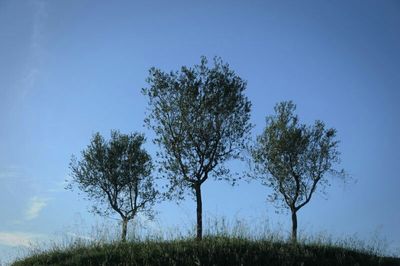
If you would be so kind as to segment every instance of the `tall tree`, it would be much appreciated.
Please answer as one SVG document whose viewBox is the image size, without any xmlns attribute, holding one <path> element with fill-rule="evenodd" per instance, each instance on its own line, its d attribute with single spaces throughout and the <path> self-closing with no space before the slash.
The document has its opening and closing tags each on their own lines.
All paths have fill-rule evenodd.
<svg viewBox="0 0 400 266">
<path fill-rule="evenodd" d="M 292 225 L 292 242 L 297 243 L 297 212 L 309 202 L 318 187 L 322 189 L 330 183 L 329 177 L 334 176 L 344 176 L 344 170 L 338 171 L 333 167 L 340 162 L 340 154 L 338 150 L 338 142 L 336 139 L 336 130 L 332 128 L 326 129 L 324 123 L 317 120 L 313 126 L 309 126 L 299 123 L 298 115 L 294 114 L 296 106 L 292 101 L 278 103 L 275 107 L 275 115 L 267 117 L 267 122 L 265 130 L 261 135 L 257 137 L 257 142 L 252 151 L 253 160 L 254 160 L 257 172 L 262 179 L 264 185 L 272 187 L 275 193 L 272 196 L 272 200 L 280 200 L 281 206 L 287 208 L 291 211 Z"/>
<path fill-rule="evenodd" d="M 147 81 L 150 87 L 143 89 L 143 94 L 149 97 L 149 113 L 145 121 L 156 133 L 155 142 L 161 146 L 160 159 L 161 169 L 169 181 L 169 197 L 175 196 L 182 199 L 186 188 L 192 191 L 196 201 L 197 225 L 197 240 L 202 239 L 202 199 L 201 186 L 210 176 L 216 179 L 225 179 L 234 182 L 234 177 L 224 163 L 228 160 L 239 157 L 249 138 L 249 134 L 252 126 L 249 121 L 251 103 L 244 94 L 246 83 L 219 58 L 215 58 L 213 67 L 208 67 L 206 58 L 202 56 L 200 64 L 193 67 L 182 67 L 180 71 L 167 73 L 151 67 Z"/>
<path fill-rule="evenodd" d="M 122 230 L 121 237 L 122 241 L 126 240 L 128 222 L 141 212 L 151 217 L 153 213 L 151 208 L 155 201 L 158 192 L 154 187 L 153 179 L 151 173 L 153 167 L 150 156 L 142 147 L 145 140 L 143 135 L 136 133 L 128 135 L 122 134 L 117 131 L 111 131 L 111 140 L 107 141 L 98 133 L 95 133 L 90 143 L 81 153 L 82 158 L 78 161 L 76 157 L 72 157 L 70 165 L 72 180 L 67 188 L 71 189 L 76 186 L 87 195 L 89 199 L 96 201 L 92 210 L 96 213 L 102 215 L 109 215 L 111 211 L 118 213 L 122 221 Z"/>
</svg>

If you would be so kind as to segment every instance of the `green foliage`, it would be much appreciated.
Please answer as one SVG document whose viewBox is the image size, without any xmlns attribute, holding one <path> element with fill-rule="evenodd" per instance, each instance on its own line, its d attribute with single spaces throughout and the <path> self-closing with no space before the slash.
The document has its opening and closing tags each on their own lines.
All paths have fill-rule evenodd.
<svg viewBox="0 0 400 266">
<path fill-rule="evenodd" d="M 207 65 L 207 59 L 202 57 L 200 65 L 196 65 L 192 68 L 182 67 L 180 72 L 173 72 L 167 73 L 155 68 L 150 69 L 148 80 L 149 88 L 143 89 L 143 94 L 147 96 L 149 101 L 149 113 L 144 122 L 156 132 L 155 142 L 161 147 L 161 151 L 158 155 L 160 166 L 159 170 L 169 182 L 166 197 L 182 199 L 187 188 L 196 197 L 197 227 L 197 236 L 200 240 L 202 236 L 202 208 L 201 185 L 211 176 L 217 179 L 225 179 L 233 182 L 237 181 L 232 176 L 224 163 L 228 160 L 237 158 L 244 149 L 249 138 L 251 126 L 250 121 L 250 102 L 244 94 L 246 83 L 232 70 L 218 58 L 214 58 L 214 64 L 210 69 Z"/>
<path fill-rule="evenodd" d="M 82 151 L 82 157 L 79 161 L 73 156 L 70 165 L 72 180 L 68 187 L 71 189 L 75 186 L 86 194 L 89 199 L 96 201 L 93 207 L 93 211 L 102 215 L 107 215 L 112 211 L 118 213 L 123 220 L 125 225 L 125 232 L 123 232 L 123 239 L 126 234 L 126 227 L 127 221 L 133 219 L 138 212 L 142 212 L 152 217 L 152 211 L 151 206 L 153 205 L 157 195 L 157 191 L 154 187 L 153 179 L 151 175 L 152 167 L 151 159 L 148 153 L 141 147 L 145 140 L 143 135 L 136 133 L 128 135 L 122 134 L 117 131 L 111 131 L 111 140 L 107 141 L 98 133 L 95 134 L 86 149 Z"/>
<path fill-rule="evenodd" d="M 262 180 L 263 184 L 272 188 L 274 192 L 271 198 L 274 201 L 280 198 L 283 207 L 290 209 L 292 213 L 293 229 L 292 235 L 295 241 L 297 226 L 297 219 L 296 212 L 310 201 L 318 186 L 323 189 L 329 182 L 328 176 L 336 175 L 344 176 L 344 172 L 335 170 L 334 166 L 340 162 L 340 154 L 338 150 L 338 142 L 336 139 L 336 130 L 332 128 L 326 129 L 323 121 L 316 121 L 313 126 L 309 126 L 299 123 L 298 116 L 294 114 L 296 107 L 294 103 L 290 101 L 278 103 L 275 107 L 275 115 L 267 117 L 267 126 L 264 131 L 257 139 L 256 145 L 252 151 L 252 155 L 256 166 L 257 173 Z"/>
<path fill-rule="evenodd" d="M 296 107 L 291 101 L 279 103 L 275 107 L 276 115 L 267 117 L 267 125 L 262 135 L 258 136 L 256 147 L 251 151 L 258 171 L 264 184 L 273 188 L 275 192 L 272 197 L 273 200 L 280 198 L 284 207 L 299 209 L 309 202 L 318 185 L 322 188 L 329 183 L 329 181 L 326 174 L 343 176 L 344 172 L 335 170 L 333 166 L 340 162 L 340 154 L 338 150 L 338 141 L 335 139 L 336 135 L 336 130 L 332 128 L 326 130 L 323 121 L 316 121 L 313 126 L 308 126 L 299 123 L 298 116 L 294 114 Z"/>
<path fill-rule="evenodd" d="M 216 178 L 228 178 L 228 169 L 224 167 L 224 162 L 232 158 L 238 158 L 245 145 L 250 133 L 251 126 L 249 122 L 251 104 L 243 93 L 246 87 L 246 83 L 230 69 L 228 64 L 224 64 L 220 58 L 214 58 L 214 64 L 210 69 L 207 65 L 207 59 L 202 56 L 200 65 L 196 65 L 192 68 L 182 66 L 181 71 L 167 73 L 155 68 L 150 69 L 148 80 L 149 88 L 143 89 L 143 94 L 147 96 L 149 101 L 149 113 L 145 121 L 147 125 L 155 131 L 156 135 L 155 142 L 161 146 L 162 150 L 160 156 L 162 166 L 160 170 L 165 173 L 170 181 L 170 195 L 176 193 L 178 197 L 183 197 L 183 190 L 187 187 L 193 188 L 193 184 L 201 184 L 211 175 Z"/>
<path fill-rule="evenodd" d="M 46 253 L 38 254 L 14 263 L 13 266 L 36 265 L 273 265 L 381 265 L 399 265 L 400 259 L 396 258 L 385 258 L 372 254 L 330 245 L 306 245 L 302 244 L 294 246 L 288 243 L 280 242 L 273 242 L 266 240 L 251 240 L 242 238 L 222 237 L 206 237 L 200 242 L 192 239 L 168 241 L 152 241 L 91 245 L 93 246 L 73 246 L 65 250 L 54 250 Z"/>
</svg>

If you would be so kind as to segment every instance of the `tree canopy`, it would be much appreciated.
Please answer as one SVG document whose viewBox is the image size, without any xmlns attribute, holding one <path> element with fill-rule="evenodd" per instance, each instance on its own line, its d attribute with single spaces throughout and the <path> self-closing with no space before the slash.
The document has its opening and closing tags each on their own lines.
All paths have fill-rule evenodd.
<svg viewBox="0 0 400 266">
<path fill-rule="evenodd" d="M 93 206 L 93 211 L 98 214 L 103 215 L 109 215 L 111 211 L 118 213 L 122 220 L 122 240 L 126 239 L 128 221 L 131 220 L 140 212 L 150 216 L 153 214 L 151 208 L 155 201 L 158 192 L 156 191 L 151 173 L 153 167 L 150 156 L 142 147 L 145 140 L 143 135 L 136 133 L 127 135 L 122 134 L 118 131 L 111 131 L 111 140 L 107 141 L 98 133 L 94 134 L 93 138 L 87 148 L 82 151 L 80 160 L 73 156 L 70 165 L 72 180 L 68 187 L 72 189 L 75 185 L 80 190 L 84 192 L 88 198 L 96 202 Z"/>
<path fill-rule="evenodd" d="M 273 189 L 272 200 L 279 200 L 284 208 L 289 208 L 292 214 L 292 238 L 295 242 L 297 238 L 297 211 L 306 205 L 311 199 L 317 188 L 323 188 L 330 183 L 329 176 L 344 176 L 343 170 L 339 171 L 334 168 L 340 161 L 340 153 L 338 149 L 339 142 L 336 138 L 336 130 L 332 128 L 327 129 L 322 121 L 317 121 L 311 126 L 299 123 L 298 116 L 295 114 L 296 106 L 292 101 L 278 103 L 275 107 L 275 115 L 267 117 L 267 122 L 265 130 L 257 139 L 256 145 L 252 151 L 252 155 L 255 163 L 257 172 L 264 185 L 271 187 Z"/>
<path fill-rule="evenodd" d="M 209 68 L 207 59 L 202 56 L 200 64 L 193 67 L 182 67 L 180 71 L 167 73 L 151 67 L 147 81 L 150 87 L 143 89 L 143 94 L 148 97 L 149 111 L 145 123 L 156 132 L 155 142 L 161 147 L 160 157 L 161 171 L 169 181 L 169 197 L 176 196 L 182 198 L 186 189 L 192 191 L 196 197 L 197 207 L 197 237 L 201 240 L 202 232 L 202 215 L 201 186 L 210 176 L 217 179 L 225 179 L 233 181 L 233 179 L 224 163 L 228 160 L 238 158 L 247 143 L 252 125 L 249 123 L 251 103 L 244 94 L 246 82 L 242 79 L 226 64 L 219 58 L 215 58 L 213 66 Z"/>
</svg>

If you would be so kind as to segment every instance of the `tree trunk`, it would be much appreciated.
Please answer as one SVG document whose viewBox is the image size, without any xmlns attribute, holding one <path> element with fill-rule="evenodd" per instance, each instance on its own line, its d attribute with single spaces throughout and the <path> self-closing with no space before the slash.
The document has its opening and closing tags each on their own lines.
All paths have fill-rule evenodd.
<svg viewBox="0 0 400 266">
<path fill-rule="evenodd" d="M 201 240 L 202 238 L 202 207 L 201 188 L 201 184 L 195 184 L 195 189 L 197 208 L 196 206 L 197 220 L 197 240 Z"/>
<path fill-rule="evenodd" d="M 122 229 L 121 240 L 122 242 L 126 242 L 127 231 L 128 219 L 124 218 L 123 217 L 122 224 Z"/>
<path fill-rule="evenodd" d="M 291 209 L 293 210 L 291 210 L 292 214 L 292 234 L 291 239 L 292 237 L 292 243 L 296 244 L 297 242 L 297 215 L 296 210 Z"/>
</svg>

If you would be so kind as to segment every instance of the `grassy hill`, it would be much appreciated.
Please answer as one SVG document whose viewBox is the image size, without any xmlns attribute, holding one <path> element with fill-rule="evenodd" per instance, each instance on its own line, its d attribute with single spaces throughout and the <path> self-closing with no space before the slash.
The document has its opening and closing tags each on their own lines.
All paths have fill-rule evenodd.
<svg viewBox="0 0 400 266">
<path fill-rule="evenodd" d="M 213 236 L 215 237 L 207 237 L 200 242 L 193 239 L 187 239 L 167 241 L 148 240 L 123 243 L 118 242 L 105 244 L 75 245 L 63 249 L 57 248 L 52 250 L 34 254 L 29 257 L 13 262 L 13 266 L 32 265 L 304 265 L 400 265 L 400 258 L 381 257 L 371 252 L 337 246 L 330 244 L 301 244 L 294 246 L 287 242 L 266 240 L 252 240 L 244 238 Z"/>
</svg>

